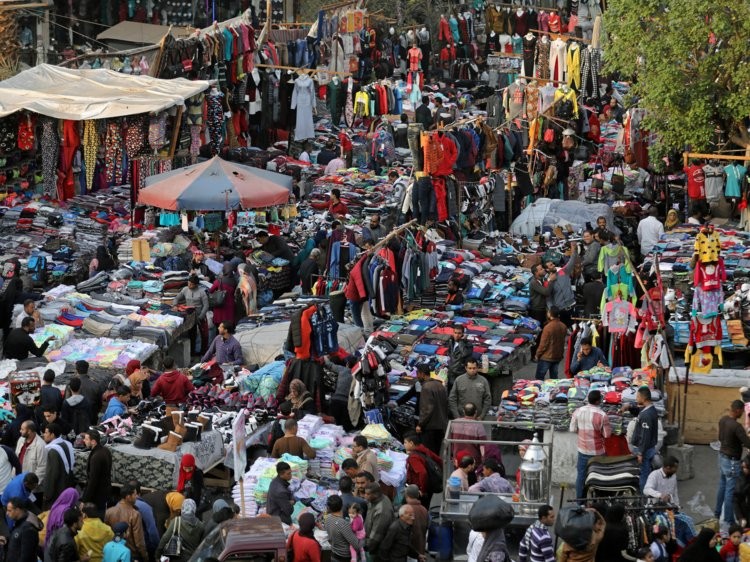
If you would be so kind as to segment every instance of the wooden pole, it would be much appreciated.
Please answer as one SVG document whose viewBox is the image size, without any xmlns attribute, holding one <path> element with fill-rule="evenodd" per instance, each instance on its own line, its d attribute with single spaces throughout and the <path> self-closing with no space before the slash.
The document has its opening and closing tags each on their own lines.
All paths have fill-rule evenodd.
<svg viewBox="0 0 750 562">
<path fill-rule="evenodd" d="M 246 517 L 245 495 L 244 490 L 244 480 L 242 476 L 240 476 L 238 481 L 239 483 L 240 492 L 241 500 L 240 504 L 241 512 L 241 517 L 244 518 Z M 236 471 L 236 466 L 235 469 Z M 244 472 L 244 467 L 243 470 Z"/>
<path fill-rule="evenodd" d="M 169 158 L 173 158 L 175 153 L 178 140 L 180 135 L 181 123 L 184 111 L 184 106 L 180 106 L 178 109 L 177 115 L 175 116 L 173 132 L 172 133 L 172 137 L 170 145 Z"/>
<path fill-rule="evenodd" d="M 690 157 L 691 158 L 697 158 L 714 159 L 732 161 L 741 161 L 748 162 L 750 157 L 746 151 L 746 155 L 729 155 L 714 153 L 701 153 L 683 152 L 683 162 L 685 167 L 688 167 Z"/>
</svg>

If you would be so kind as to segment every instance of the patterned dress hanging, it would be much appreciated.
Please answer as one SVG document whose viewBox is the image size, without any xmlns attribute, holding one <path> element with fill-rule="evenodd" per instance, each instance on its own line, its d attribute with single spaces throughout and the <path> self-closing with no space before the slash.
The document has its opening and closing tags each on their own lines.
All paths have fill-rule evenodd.
<svg viewBox="0 0 750 562">
<path fill-rule="evenodd" d="M 108 187 L 109 186 L 122 184 L 123 170 L 123 141 L 119 122 L 113 122 L 108 123 L 105 141 L 105 174 Z"/>
<path fill-rule="evenodd" d="M 88 120 L 84 122 L 83 133 L 83 155 L 85 167 L 85 175 L 86 189 L 90 191 L 93 187 L 93 183 L 97 161 L 97 154 L 99 146 L 99 136 L 95 120 Z"/>
<path fill-rule="evenodd" d="M 57 124 L 56 120 L 50 119 L 44 119 L 42 123 L 41 148 L 42 154 L 42 168 L 44 176 L 44 195 L 51 198 L 55 198 L 57 193 L 57 168 L 58 162 L 60 141 L 57 130 Z"/>
</svg>

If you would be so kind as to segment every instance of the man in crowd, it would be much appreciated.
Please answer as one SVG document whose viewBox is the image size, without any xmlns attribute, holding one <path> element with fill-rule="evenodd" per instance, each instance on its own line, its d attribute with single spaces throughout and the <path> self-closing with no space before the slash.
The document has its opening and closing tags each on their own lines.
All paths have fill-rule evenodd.
<svg viewBox="0 0 750 562">
<path fill-rule="evenodd" d="M 114 396 L 112 396 L 102 417 L 102 421 L 105 421 L 117 416 L 124 417 L 128 412 L 128 404 L 130 400 L 131 392 L 129 388 L 125 386 L 119 386 L 116 391 Z"/>
<path fill-rule="evenodd" d="M 334 141 L 328 141 L 323 149 L 321 149 L 317 156 L 317 165 L 325 166 L 332 160 L 337 157 L 336 145 Z"/>
<path fill-rule="evenodd" d="M 587 371 L 598 366 L 605 366 L 608 362 L 604 354 L 598 347 L 594 347 L 590 337 L 586 337 L 581 340 L 580 349 L 575 358 L 571 363 L 570 369 L 571 375 L 575 375 L 581 372 Z"/>
<path fill-rule="evenodd" d="M 268 492 L 266 512 L 270 515 L 278 516 L 282 521 L 288 525 L 292 524 L 291 514 L 292 516 L 295 501 L 292 493 L 289 488 L 292 477 L 292 471 L 289 464 L 283 461 L 276 464 L 276 468 L 277 476 L 271 481 Z"/>
<path fill-rule="evenodd" d="M 23 304 L 23 309 L 16 317 L 13 323 L 13 328 L 21 328 L 23 320 L 27 317 L 33 318 L 35 322 L 35 326 L 38 328 L 44 326 L 44 322 L 39 312 L 39 310 L 36 306 L 36 301 L 32 299 L 26 299 Z"/>
<path fill-rule="evenodd" d="M 489 383 L 485 377 L 479 374 L 477 361 L 472 358 L 466 360 L 465 365 L 465 373 L 461 375 L 456 379 L 449 396 L 449 408 L 452 419 L 456 419 L 463 415 L 463 405 L 469 402 L 478 406 L 479 420 L 483 420 L 491 405 L 492 399 Z"/>
<path fill-rule="evenodd" d="M 89 363 L 84 360 L 78 360 L 75 364 L 75 378 L 81 379 L 81 385 L 80 392 L 88 401 L 92 408 L 91 415 L 91 425 L 96 425 L 102 408 L 102 402 L 103 390 L 102 386 L 89 376 Z M 69 397 L 72 393 L 69 386 L 67 387 L 65 397 Z"/>
<path fill-rule="evenodd" d="M 185 402 L 189 393 L 193 391 L 194 387 L 191 381 L 183 374 L 178 370 L 174 368 L 174 360 L 170 355 L 163 358 L 163 364 L 164 372 L 158 379 L 151 389 L 151 396 L 161 396 L 168 406 L 174 406 Z"/>
<path fill-rule="evenodd" d="M 497 460 L 493 458 L 488 458 L 484 463 L 482 470 L 484 477 L 478 482 L 469 487 L 469 492 L 478 492 L 502 494 L 511 494 L 515 491 L 512 484 L 501 475 L 500 471 L 501 467 Z"/>
<path fill-rule="evenodd" d="M 567 327 L 559 318 L 559 311 L 555 306 L 547 310 L 548 322 L 544 327 L 540 336 L 538 345 L 535 356 L 537 361 L 536 378 L 542 380 L 546 378 L 548 372 L 551 379 L 558 379 L 558 366 L 564 356 L 567 331 Z"/>
<path fill-rule="evenodd" d="M 420 555 L 414 548 L 412 542 L 412 528 L 415 518 L 414 510 L 410 505 L 406 504 L 400 507 L 398 511 L 398 518 L 391 523 L 379 548 L 379 553 L 380 560 L 396 562 L 406 562 L 408 557 L 417 558 L 422 562 L 426 561 L 424 555 Z"/>
<path fill-rule="evenodd" d="M 150 558 L 154 553 L 159 544 L 160 534 L 158 530 L 153 509 L 141 496 L 141 483 L 137 480 L 131 480 L 127 483 L 134 488 L 136 492 L 136 499 L 135 506 L 139 513 L 141 514 L 147 547 Z"/>
<path fill-rule="evenodd" d="M 354 439 L 352 447 L 352 454 L 358 465 L 361 471 L 369 472 L 374 478 L 376 482 L 379 480 L 379 470 L 377 460 L 377 454 L 371 449 L 369 447 L 366 437 L 358 434 Z"/>
<path fill-rule="evenodd" d="M 356 496 L 365 499 L 367 498 L 366 489 L 367 485 L 371 483 L 375 483 L 374 476 L 370 473 L 366 471 L 360 471 L 356 476 L 355 481 L 355 490 L 354 492 Z"/>
<path fill-rule="evenodd" d="M 464 326 L 460 324 L 453 324 L 453 334 L 448 344 L 449 348 L 448 377 L 448 391 L 450 392 L 455 381 L 458 377 L 466 372 L 466 361 L 473 356 L 473 347 L 470 342 L 464 338 Z"/>
<path fill-rule="evenodd" d="M 102 562 L 104 547 L 114 536 L 112 528 L 101 520 L 101 512 L 93 503 L 84 503 L 82 509 L 84 517 L 82 528 L 75 537 L 76 544 L 80 553 L 87 553 L 90 557 L 90 562 Z"/>
<path fill-rule="evenodd" d="M 39 532 L 44 526 L 35 515 L 30 512 L 31 502 L 18 497 L 10 499 L 6 506 L 6 517 L 13 522 L 13 528 L 8 539 L 0 536 L 0 544 L 7 544 L 6 559 L 15 562 L 38 562 Z"/>
<path fill-rule="evenodd" d="M 215 359 L 218 364 L 225 364 L 242 365 L 244 361 L 241 347 L 238 341 L 234 336 L 235 329 L 233 323 L 226 321 L 222 321 L 218 327 L 218 334 L 200 361 L 207 362 Z M 229 296 L 226 298 L 233 298 Z"/>
<path fill-rule="evenodd" d="M 611 435 L 611 428 L 608 416 L 601 408 L 602 395 L 600 390 L 591 390 L 588 394 L 588 404 L 579 408 L 573 412 L 569 429 L 571 433 L 577 433 L 577 449 L 578 453 L 576 487 L 576 498 L 583 498 L 585 479 L 589 460 L 593 457 L 605 454 L 605 439 Z"/>
<path fill-rule="evenodd" d="M 719 467 L 720 477 L 719 486 L 714 514 L 717 519 L 721 518 L 723 508 L 723 516 L 727 526 L 735 523 L 733 500 L 736 482 L 740 474 L 743 448 L 750 448 L 750 439 L 742 426 L 738 421 L 744 414 L 744 403 L 740 400 L 735 400 L 731 403 L 729 413 L 721 418 L 718 425 L 720 446 L 719 453 Z"/>
<path fill-rule="evenodd" d="M 588 229 L 583 231 L 583 251 L 582 262 L 583 274 L 589 276 L 589 277 L 598 271 L 598 265 L 599 253 L 602 245 L 594 238 L 594 232 Z"/>
<path fill-rule="evenodd" d="M 599 316 L 602 296 L 605 287 L 601 279 L 601 273 L 596 271 L 585 277 L 585 282 L 581 290 L 584 309 L 584 317 L 589 318 L 593 318 Z"/>
<path fill-rule="evenodd" d="M 641 386 L 636 393 L 636 405 L 630 407 L 624 406 L 623 411 L 630 410 L 632 415 L 637 415 L 635 430 L 631 439 L 631 444 L 641 466 L 640 473 L 640 489 L 643 490 L 651 470 L 651 462 L 656 453 L 656 446 L 658 434 L 658 415 L 656 409 L 651 400 L 651 390 L 646 386 Z M 734 479 L 731 480 L 732 488 L 727 494 L 728 499 L 727 510 L 732 519 L 732 496 L 734 488 Z M 739 465 L 735 474 L 739 473 Z M 750 439 L 745 436 L 749 444 Z M 739 463 L 739 454 L 736 461 Z"/>
<path fill-rule="evenodd" d="M 439 467 L 443 466 L 441 457 L 430 450 L 422 444 L 418 435 L 414 433 L 409 433 L 404 438 L 404 446 L 408 455 L 406 463 L 407 467 L 407 474 L 406 483 L 417 486 L 421 493 L 422 504 L 425 508 L 429 509 L 434 490 L 433 488 L 435 483 L 431 482 L 428 467 L 430 461 Z"/>
<path fill-rule="evenodd" d="M 425 447 L 437 455 L 440 454 L 441 446 L 448 423 L 448 396 L 445 386 L 440 380 L 431 378 L 431 370 L 428 363 L 420 363 L 417 367 L 417 378 L 421 387 L 418 404 L 419 410 L 419 421 L 415 431 L 420 435 Z"/>
<path fill-rule="evenodd" d="M 341 466 L 340 477 L 348 476 L 353 482 L 360 471 L 358 466 L 356 460 L 352 458 L 348 458 L 343 461 Z"/>
<path fill-rule="evenodd" d="M 452 444 L 451 458 L 457 459 L 460 453 L 464 453 L 473 457 L 479 464 L 483 460 L 485 446 L 479 443 L 487 440 L 487 434 L 483 424 L 478 422 L 476 405 L 470 401 L 464 404 L 463 410 L 464 414 L 462 418 L 455 420 L 452 425 L 450 438 L 463 442 Z"/>
<path fill-rule="evenodd" d="M 42 485 L 46 473 L 47 453 L 44 440 L 38 433 L 36 424 L 32 420 L 27 420 L 21 424 L 20 433 L 21 437 L 16 444 L 15 452 L 22 466 L 22 472 L 37 474 Z"/>
<path fill-rule="evenodd" d="M 208 344 L 208 326 L 206 318 L 209 308 L 208 296 L 206 290 L 200 286 L 200 280 L 198 276 L 193 274 L 189 276 L 187 285 L 178 293 L 173 302 L 175 306 L 184 305 L 191 308 L 194 308 L 197 316 L 196 325 L 192 327 L 189 333 L 191 348 L 191 355 L 202 355 L 198 352 L 197 343 L 197 336 L 200 335 L 201 341 L 204 350 Z"/>
<path fill-rule="evenodd" d="M 421 124 L 423 128 L 423 130 L 427 131 L 432 127 L 433 123 L 432 111 L 430 109 L 429 105 L 430 101 L 428 96 L 423 96 L 421 101 L 421 105 L 416 109 L 415 114 L 415 122 Z"/>
<path fill-rule="evenodd" d="M 76 436 L 86 431 L 90 426 L 91 405 L 86 398 L 81 392 L 81 387 L 82 383 L 80 378 L 72 377 L 69 386 L 71 395 L 63 401 L 60 413 L 60 417 L 72 430 Z M 62 398 L 61 394 L 55 389 L 59 397 Z"/>
<path fill-rule="evenodd" d="M 538 508 L 538 520 L 528 528 L 524 536 L 519 545 L 519 562 L 555 562 L 554 544 L 548 529 L 555 523 L 555 515 L 554 508 L 549 505 L 544 505 Z"/>
<path fill-rule="evenodd" d="M 145 536 L 143 528 L 142 518 L 135 506 L 137 497 L 136 489 L 126 483 L 121 489 L 120 495 L 121 499 L 119 503 L 106 511 L 105 522 L 112 527 L 118 523 L 128 523 L 128 529 L 125 535 L 126 543 L 131 553 L 132 558 L 141 561 L 148 560 L 148 554 L 145 541 Z"/>
<path fill-rule="evenodd" d="M 647 256 L 658 242 L 660 238 L 664 233 L 664 225 L 657 219 L 658 211 L 657 206 L 651 206 L 647 212 L 647 216 L 640 221 L 637 228 L 637 237 L 639 242 L 641 255 L 643 257 Z"/>
<path fill-rule="evenodd" d="M 91 429 L 84 434 L 84 445 L 90 452 L 87 463 L 87 482 L 82 497 L 83 502 L 93 503 L 100 511 L 100 513 L 104 513 L 107 501 L 110 496 L 111 490 L 112 456 L 110 449 L 101 445 L 101 435 L 97 430 Z"/>
<path fill-rule="evenodd" d="M 349 210 L 347 206 L 341 201 L 341 192 L 337 187 L 331 190 L 328 212 L 335 218 L 340 218 L 345 216 L 349 214 Z"/>
<path fill-rule="evenodd" d="M 12 498 L 20 498 L 34 502 L 33 492 L 38 487 L 39 481 L 37 474 L 21 472 L 10 481 L 2 493 L 1 500 L 3 505 L 7 505 Z"/>
<path fill-rule="evenodd" d="M 51 539 L 46 547 L 45 560 L 59 562 L 76 562 L 82 558 L 79 555 L 77 546 L 75 542 L 75 537 L 83 524 L 83 517 L 77 506 L 66 510 L 63 516 L 64 525 L 56 530 L 54 532 Z"/>
<path fill-rule="evenodd" d="M 316 456 L 316 451 L 309 445 L 305 439 L 297 436 L 298 424 L 296 419 L 292 419 L 286 420 L 284 428 L 284 436 L 276 441 L 273 447 L 271 456 L 278 459 L 287 453 L 301 458 L 314 459 Z"/>
<path fill-rule="evenodd" d="M 393 518 L 393 507 L 389 498 L 383 495 L 382 491 L 379 485 L 375 483 L 367 484 L 366 491 L 368 503 L 367 517 L 365 519 L 365 549 L 369 554 L 371 558 L 371 562 L 380 562 L 380 547 L 387 533 Z"/>
<path fill-rule="evenodd" d="M 54 386 L 56 376 L 54 370 L 48 368 L 44 373 L 40 390 L 39 405 L 36 410 L 36 420 L 40 423 L 43 418 L 42 414 L 45 407 L 51 406 L 57 411 L 61 411 L 63 404 L 63 397 L 59 389 Z"/>
<path fill-rule="evenodd" d="M 367 506 L 366 499 L 358 497 L 353 494 L 354 482 L 349 476 L 342 476 L 339 480 L 339 490 L 343 504 L 343 513 L 348 513 L 349 507 L 353 504 L 359 504 L 363 518 L 366 518 Z"/>
<path fill-rule="evenodd" d="M 328 539 L 331 546 L 331 562 L 351 562 L 350 548 L 360 551 L 363 541 L 357 538 L 348 521 L 343 518 L 343 502 L 340 496 L 333 495 L 328 497 L 327 502 L 327 507 L 328 515 L 325 519 L 325 529 L 328 535 Z"/>
<path fill-rule="evenodd" d="M 60 416 L 59 410 L 58 410 L 51 406 L 44 407 L 43 415 L 43 419 L 41 427 L 42 435 L 44 435 L 44 430 L 51 424 L 57 424 L 60 428 L 62 437 L 67 438 L 73 428 L 64 420 Z"/>
<path fill-rule="evenodd" d="M 643 492 L 645 496 L 657 499 L 659 503 L 668 504 L 679 506 L 678 484 L 676 475 L 679 466 L 679 462 L 674 456 L 669 456 L 664 459 L 662 467 L 651 472 L 647 479 Z"/>
<path fill-rule="evenodd" d="M 379 213 L 373 213 L 370 218 L 369 224 L 362 229 L 363 240 L 365 240 L 375 244 L 384 238 L 387 234 L 387 230 L 381 222 L 381 217 Z"/>
<path fill-rule="evenodd" d="M 573 323 L 572 318 L 572 310 L 576 303 L 575 294 L 573 288 L 573 276 L 579 257 L 577 252 L 571 249 L 569 258 L 565 265 L 556 271 L 556 277 L 549 284 L 551 291 L 548 301 L 548 308 L 557 307 L 560 319 L 566 326 L 571 327 Z M 548 271 L 553 272 L 555 267 L 551 261 L 546 264 Z"/>
<path fill-rule="evenodd" d="M 415 485 L 407 485 L 404 491 L 405 504 L 411 506 L 414 511 L 414 522 L 412 526 L 412 546 L 419 555 L 426 555 L 426 540 L 427 530 L 429 526 L 430 518 L 428 509 L 423 506 L 420 497 L 420 491 Z"/>
<path fill-rule="evenodd" d="M 21 327 L 11 330 L 4 344 L 4 350 L 6 359 L 10 359 L 23 360 L 28 358 L 30 354 L 41 359 L 50 344 L 56 338 L 50 335 L 39 348 L 30 335 L 36 330 L 35 320 L 31 317 L 25 317 L 21 323 Z"/>
<path fill-rule="evenodd" d="M 548 274 L 542 264 L 536 264 L 532 269 L 533 277 L 529 282 L 530 304 L 530 316 L 539 322 L 543 326 L 547 317 L 547 301 L 551 291 L 549 285 L 545 284 L 545 276 Z M 548 284 L 552 282 L 556 279 L 556 273 L 552 273 L 547 280 Z"/>
<path fill-rule="evenodd" d="M 60 427 L 57 423 L 51 423 L 45 428 L 43 436 L 44 440 L 47 444 L 46 449 L 47 454 L 46 471 L 43 479 L 44 503 L 46 507 L 50 507 L 62 492 L 65 489 L 71 486 L 73 482 L 73 471 L 75 459 L 74 452 L 71 444 L 62 438 L 62 433 Z"/>
</svg>

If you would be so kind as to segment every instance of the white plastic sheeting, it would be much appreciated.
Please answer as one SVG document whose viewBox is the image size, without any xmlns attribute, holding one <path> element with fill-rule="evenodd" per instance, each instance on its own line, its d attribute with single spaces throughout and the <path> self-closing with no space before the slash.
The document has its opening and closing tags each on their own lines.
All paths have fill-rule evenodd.
<svg viewBox="0 0 750 562">
<path fill-rule="evenodd" d="M 11 78 L 0 82 L 0 118 L 23 109 L 58 119 L 81 120 L 112 118 L 160 111 L 184 104 L 185 100 L 207 89 L 208 81 L 192 81 L 182 78 L 167 80 L 144 76 L 135 76 L 104 69 L 72 69 L 43 64 L 22 72 Z"/>
<path fill-rule="evenodd" d="M 554 199 L 540 198 L 531 205 L 525 208 L 522 212 L 512 223 L 510 232 L 515 235 L 523 235 L 530 237 L 534 235 L 537 228 L 541 231 L 545 227 L 553 228 L 557 226 L 565 227 L 569 224 L 576 231 L 586 228 L 586 222 L 590 223 L 595 229 L 598 216 L 604 216 L 607 220 L 608 230 L 619 234 L 619 229 L 614 226 L 614 215 L 610 206 L 604 203 L 587 203 L 576 201 L 565 201 Z"/>
<path fill-rule="evenodd" d="M 739 393 L 739 389 L 744 386 L 750 387 L 750 371 L 743 369 L 738 370 L 730 369 L 712 369 L 710 374 L 706 375 L 689 373 L 689 384 L 699 384 L 708 386 L 738 388 L 737 399 L 740 399 Z M 669 382 L 679 382 L 684 384 L 685 378 L 685 367 L 674 367 L 670 369 L 669 378 Z"/>
</svg>

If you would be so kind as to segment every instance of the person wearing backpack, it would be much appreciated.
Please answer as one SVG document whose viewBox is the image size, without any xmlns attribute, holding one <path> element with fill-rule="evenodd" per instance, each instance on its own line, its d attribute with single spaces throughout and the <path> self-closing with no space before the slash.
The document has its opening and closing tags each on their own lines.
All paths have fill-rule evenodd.
<svg viewBox="0 0 750 562">
<path fill-rule="evenodd" d="M 407 467 L 406 483 L 416 485 L 421 493 L 421 502 L 424 507 L 429 510 L 433 494 L 442 491 L 442 459 L 423 445 L 419 436 L 415 433 L 409 433 L 404 438 L 404 446 L 408 455 L 406 463 Z"/>
</svg>

